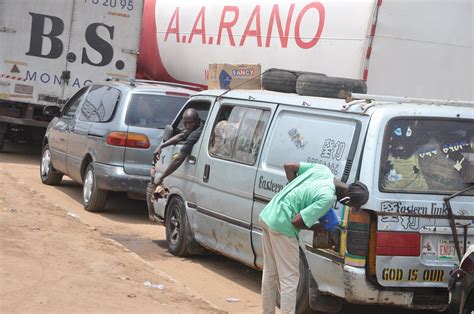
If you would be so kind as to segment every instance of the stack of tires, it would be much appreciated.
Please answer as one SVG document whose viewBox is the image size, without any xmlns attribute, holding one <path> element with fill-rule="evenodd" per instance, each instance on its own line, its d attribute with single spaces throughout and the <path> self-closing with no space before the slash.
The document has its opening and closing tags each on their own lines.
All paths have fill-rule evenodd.
<svg viewBox="0 0 474 314">
<path fill-rule="evenodd" d="M 300 95 L 325 97 L 332 98 L 344 98 L 349 97 L 351 93 L 367 93 L 367 87 L 365 81 L 360 80 L 336 77 L 329 77 L 324 74 L 318 73 L 294 71 L 290 70 L 271 68 L 263 73 L 262 78 L 262 87 L 267 90 L 289 93 L 296 93 Z"/>
</svg>

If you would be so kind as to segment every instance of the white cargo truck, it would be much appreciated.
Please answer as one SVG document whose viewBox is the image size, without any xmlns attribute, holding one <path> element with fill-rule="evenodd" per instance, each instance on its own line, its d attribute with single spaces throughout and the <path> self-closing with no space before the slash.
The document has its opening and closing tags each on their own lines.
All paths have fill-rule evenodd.
<svg viewBox="0 0 474 314">
<path fill-rule="evenodd" d="M 143 0 L 75 0 L 71 1 L 53 0 L 32 1 L 24 0 L 0 0 L 0 150 L 5 138 L 18 138 L 36 141 L 41 139 L 50 118 L 43 115 L 43 107 L 48 104 L 61 106 L 78 90 L 93 81 L 101 81 L 108 77 L 135 78 L 143 4 Z"/>
</svg>

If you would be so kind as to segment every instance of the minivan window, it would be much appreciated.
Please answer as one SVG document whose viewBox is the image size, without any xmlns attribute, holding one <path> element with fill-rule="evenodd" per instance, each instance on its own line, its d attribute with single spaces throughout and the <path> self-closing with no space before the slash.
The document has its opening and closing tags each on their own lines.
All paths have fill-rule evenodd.
<svg viewBox="0 0 474 314">
<path fill-rule="evenodd" d="M 87 91 L 88 87 L 84 87 L 74 95 L 71 99 L 66 105 L 63 116 L 66 117 L 70 118 L 74 117 L 75 114 L 79 105 L 85 96 L 85 92 Z"/>
<path fill-rule="evenodd" d="M 292 161 L 301 161 L 326 165 L 338 179 L 347 179 L 344 174 L 346 166 L 351 164 L 360 133 L 360 122 L 352 119 L 332 117 L 317 114 L 294 112 L 285 109 L 277 112 L 277 116 L 273 119 L 275 122 L 271 132 L 268 137 L 270 141 L 267 147 L 265 159 L 266 167 L 276 170 L 280 170 L 285 162 Z"/>
<path fill-rule="evenodd" d="M 128 108 L 126 118 L 126 125 L 150 128 L 164 128 L 166 125 L 171 123 L 188 98 L 182 97 L 174 97 L 161 95 L 139 94 L 134 94 L 131 98 Z"/>
<path fill-rule="evenodd" d="M 217 122 L 214 127 L 210 143 L 209 152 L 212 156 L 253 165 L 256 161 L 263 137 L 264 132 L 271 112 L 260 109 L 239 107 L 240 106 L 223 106 L 218 115 Z"/>
<path fill-rule="evenodd" d="M 382 191 L 393 192 L 422 193 L 435 193 L 448 194 L 463 189 L 470 182 L 474 181 L 474 120 L 423 119 L 407 118 L 397 118 L 388 123 L 385 131 L 380 176 L 380 187 Z"/>
<path fill-rule="evenodd" d="M 173 123 L 175 134 L 182 132 L 183 130 L 184 132 L 184 127 L 182 117 L 183 114 L 186 109 L 193 108 L 198 112 L 199 117 L 201 121 L 201 125 L 205 125 L 204 124 L 207 119 L 211 105 L 210 102 L 194 101 L 190 101 L 186 106 L 181 112 L 179 116 L 176 120 L 174 124 Z"/>
<path fill-rule="evenodd" d="M 117 104 L 120 97 L 120 91 L 114 88 L 106 86 L 92 86 L 83 105 L 82 104 L 81 111 L 80 120 L 94 122 L 108 122 L 111 118 L 115 110 Z"/>
</svg>

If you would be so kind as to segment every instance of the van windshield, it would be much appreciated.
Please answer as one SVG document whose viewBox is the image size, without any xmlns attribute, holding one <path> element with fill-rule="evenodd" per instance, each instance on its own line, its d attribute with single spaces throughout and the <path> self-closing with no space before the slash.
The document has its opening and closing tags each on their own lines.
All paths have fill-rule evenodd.
<svg viewBox="0 0 474 314">
<path fill-rule="evenodd" d="M 187 100 L 189 98 L 181 97 L 176 97 L 160 95 L 140 94 L 134 94 L 131 98 L 126 117 L 126 125 L 150 128 L 164 128 L 167 124 L 171 124 L 176 115 Z"/>
<path fill-rule="evenodd" d="M 389 122 L 385 130 L 380 176 L 380 187 L 382 191 L 394 192 L 450 194 L 463 189 L 474 182 L 474 120 L 468 120 L 428 119 L 398 118 Z"/>
</svg>

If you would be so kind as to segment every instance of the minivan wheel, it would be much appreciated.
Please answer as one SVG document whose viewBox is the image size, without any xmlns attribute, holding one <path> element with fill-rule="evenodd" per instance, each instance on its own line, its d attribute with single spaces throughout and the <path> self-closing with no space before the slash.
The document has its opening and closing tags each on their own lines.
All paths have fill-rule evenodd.
<svg viewBox="0 0 474 314">
<path fill-rule="evenodd" d="M 43 148 L 40 166 L 40 176 L 43 183 L 49 185 L 57 185 L 61 183 L 63 175 L 62 173 L 58 172 L 53 168 L 51 160 L 51 152 L 47 143 Z"/>
<path fill-rule="evenodd" d="M 166 238 L 169 248 L 170 253 L 174 255 L 182 257 L 188 255 L 188 249 L 187 251 L 188 243 L 188 238 L 190 231 L 186 211 L 183 200 L 178 197 L 173 197 L 170 201 L 167 208 L 165 221 L 166 233 Z"/>
<path fill-rule="evenodd" d="M 93 165 L 91 162 L 86 169 L 84 176 L 83 185 L 83 205 L 85 209 L 92 212 L 96 212 L 101 211 L 104 209 L 107 198 L 107 191 L 102 190 L 97 187 L 97 183 Z"/>
<path fill-rule="evenodd" d="M 300 276 L 297 290 L 296 305 L 295 313 L 300 314 L 306 314 L 315 312 L 310 308 L 309 299 L 309 276 L 308 278 L 309 269 L 304 252 L 300 246 L 299 251 L 299 268 Z M 276 299 L 277 297 L 277 305 L 280 306 L 280 292 L 278 289 Z"/>
</svg>

